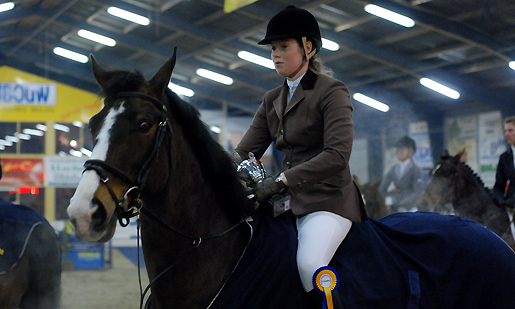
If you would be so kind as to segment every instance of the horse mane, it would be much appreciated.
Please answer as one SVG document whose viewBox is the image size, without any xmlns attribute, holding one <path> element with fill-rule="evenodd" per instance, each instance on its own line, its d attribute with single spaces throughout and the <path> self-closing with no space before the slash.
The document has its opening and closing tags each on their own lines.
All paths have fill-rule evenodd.
<svg viewBox="0 0 515 309">
<path fill-rule="evenodd" d="M 217 141 L 213 139 L 206 124 L 200 118 L 200 113 L 194 106 L 183 100 L 169 89 L 166 89 L 164 96 L 168 104 L 175 119 L 183 129 L 183 133 L 186 139 L 192 147 L 193 151 L 199 162 L 202 174 L 213 187 L 214 191 L 222 205 L 229 208 L 230 213 L 237 213 L 241 219 L 245 219 L 253 213 L 254 209 L 253 203 L 249 201 L 241 182 L 237 175 L 235 166 L 229 155 Z"/>
<path fill-rule="evenodd" d="M 489 194 L 487 195 L 491 195 L 491 193 L 490 189 L 486 187 L 483 181 L 480 177 L 470 166 L 463 162 L 460 162 L 464 167 L 466 170 L 473 178 L 479 185 L 481 187 Z"/>
</svg>

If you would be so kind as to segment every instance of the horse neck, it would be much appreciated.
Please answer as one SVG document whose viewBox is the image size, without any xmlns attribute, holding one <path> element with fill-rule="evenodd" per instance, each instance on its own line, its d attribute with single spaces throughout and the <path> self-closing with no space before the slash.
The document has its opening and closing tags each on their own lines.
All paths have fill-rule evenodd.
<svg viewBox="0 0 515 309">
<path fill-rule="evenodd" d="M 455 192 L 456 198 L 453 204 L 456 211 L 460 214 L 484 224 L 484 217 L 488 215 L 488 213 L 498 207 L 494 203 L 487 189 L 474 176 L 467 171 L 461 176 L 462 184 L 458 185 L 456 189 L 459 192 Z"/>
<path fill-rule="evenodd" d="M 160 308 L 161 301 L 166 308 L 206 307 L 213 298 L 236 263 L 248 239 L 243 225 L 225 235 L 215 239 L 203 240 L 199 246 L 195 247 L 192 240 L 166 228 L 143 215 L 142 220 L 142 235 L 143 247 L 148 274 L 151 281 L 165 269 L 174 264 L 176 265 L 152 286 L 153 308 Z M 172 171 L 164 188 L 157 195 L 144 199 L 144 207 L 148 207 L 155 215 L 175 230 L 192 237 L 207 237 L 221 234 L 237 223 L 219 202 L 210 183 L 203 177 L 200 164 L 185 141 L 179 139 L 180 129 L 174 127 L 174 139 L 172 159 L 173 165 Z"/>
</svg>

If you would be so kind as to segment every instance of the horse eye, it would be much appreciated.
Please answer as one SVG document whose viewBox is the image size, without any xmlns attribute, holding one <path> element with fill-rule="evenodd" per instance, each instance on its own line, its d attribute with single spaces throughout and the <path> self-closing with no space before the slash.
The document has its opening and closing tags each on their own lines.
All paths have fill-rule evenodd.
<svg viewBox="0 0 515 309">
<path fill-rule="evenodd" d="M 152 127 L 152 126 L 149 122 L 145 122 L 145 121 L 141 123 L 139 127 L 139 131 L 142 133 L 148 133 Z"/>
</svg>

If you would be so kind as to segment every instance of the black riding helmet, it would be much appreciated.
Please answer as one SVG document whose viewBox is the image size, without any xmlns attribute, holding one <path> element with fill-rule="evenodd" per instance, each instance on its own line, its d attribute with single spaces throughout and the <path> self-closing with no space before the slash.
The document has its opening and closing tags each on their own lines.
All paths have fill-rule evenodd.
<svg viewBox="0 0 515 309">
<path fill-rule="evenodd" d="M 401 148 L 405 147 L 406 148 L 411 148 L 414 152 L 416 149 L 416 144 L 414 140 L 407 136 L 405 136 L 401 138 L 397 141 L 396 148 Z"/>
<path fill-rule="evenodd" d="M 312 14 L 306 10 L 291 5 L 277 14 L 270 20 L 268 24 L 265 38 L 257 43 L 261 45 L 270 44 L 272 41 L 291 38 L 298 39 L 305 37 L 312 42 L 317 54 L 322 46 L 322 41 L 318 22 Z"/>
</svg>

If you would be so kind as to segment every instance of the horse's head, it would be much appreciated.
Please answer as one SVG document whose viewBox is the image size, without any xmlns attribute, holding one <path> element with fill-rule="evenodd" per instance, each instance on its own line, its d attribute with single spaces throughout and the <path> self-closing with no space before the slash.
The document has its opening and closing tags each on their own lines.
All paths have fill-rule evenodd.
<svg viewBox="0 0 515 309">
<path fill-rule="evenodd" d="M 105 96 L 103 109 L 90 119 L 90 128 L 95 142 L 91 157 L 85 164 L 85 170 L 68 208 L 68 214 L 76 228 L 77 237 L 84 241 L 107 241 L 113 236 L 118 218 L 125 216 L 126 220 L 131 207 L 139 207 L 139 195 L 152 179 L 166 179 L 169 159 L 161 144 L 168 143 L 171 136 L 171 130 L 166 111 L 161 99 L 170 79 L 175 63 L 175 54 L 164 64 L 148 83 L 139 72 L 109 71 L 102 69 L 92 56 L 93 73 Z M 151 168 L 157 160 L 160 168 Z"/>
<path fill-rule="evenodd" d="M 424 192 L 417 201 L 417 205 L 423 209 L 427 209 L 431 211 L 436 211 L 438 207 L 443 206 L 448 203 L 452 203 L 456 192 L 455 192 L 460 181 L 458 178 L 458 174 L 461 167 L 461 157 L 465 154 L 465 150 L 462 151 L 455 156 L 450 156 L 446 149 L 441 156 L 440 160 L 435 165 L 429 174 L 430 178 L 429 182 Z"/>
</svg>

